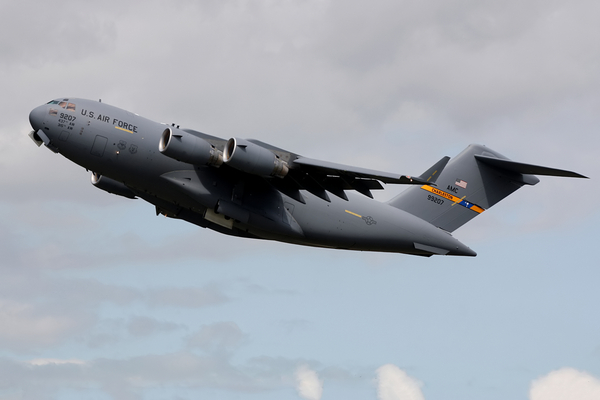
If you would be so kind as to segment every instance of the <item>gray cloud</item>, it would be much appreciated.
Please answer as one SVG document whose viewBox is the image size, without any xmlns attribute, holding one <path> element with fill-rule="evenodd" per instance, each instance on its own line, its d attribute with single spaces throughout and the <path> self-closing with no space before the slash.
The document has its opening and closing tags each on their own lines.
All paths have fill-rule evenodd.
<svg viewBox="0 0 600 400">
<path fill-rule="evenodd" d="M 146 294 L 146 301 L 152 306 L 186 307 L 191 308 L 198 308 L 213 305 L 222 304 L 230 299 L 217 287 L 212 285 L 201 287 L 169 287 L 165 288 L 149 289 Z"/>
<path fill-rule="evenodd" d="M 166 286 L 141 289 L 125 286 L 105 284 L 91 279 L 67 279 L 55 277 L 33 271 L 16 272 L 4 270 L 8 277 L 0 282 L 0 347 L 6 350 L 24 352 L 51 347 L 76 338 L 84 338 L 94 348 L 121 341 L 124 327 L 111 325 L 101 328 L 106 322 L 101 319 L 99 312 L 103 305 L 113 304 L 119 307 L 128 307 L 138 304 L 146 305 L 152 309 L 171 308 L 195 309 L 223 304 L 228 301 L 228 297 L 223 290 L 214 285 L 179 287 L 170 287 Z M 136 316 L 128 322 L 127 331 L 136 336 L 143 336 L 180 329 L 183 325 L 159 321 L 153 318 Z"/>
<path fill-rule="evenodd" d="M 160 332 L 168 332 L 184 328 L 186 328 L 180 324 L 169 322 L 160 321 L 154 318 L 145 316 L 135 316 L 130 318 L 127 324 L 127 329 L 130 334 L 137 337 L 142 337 L 151 335 Z"/>
<path fill-rule="evenodd" d="M 47 347 L 62 341 L 74 331 L 79 331 L 91 322 L 81 313 L 73 314 L 53 310 L 48 307 L 10 301 L 0 301 L 0 339 L 1 347 L 21 351 L 30 347 Z"/>
<path fill-rule="evenodd" d="M 27 115 L 33 107 L 59 95 L 96 98 L 162 122 L 173 122 L 220 136 L 254 137 L 312 157 L 402 173 L 419 174 L 443 154 L 454 155 L 469 142 L 482 142 L 516 160 L 573 169 L 595 177 L 600 171 L 596 157 L 599 96 L 597 25 L 598 4 L 590 1 L 506 1 L 498 4 L 465 0 L 447 2 L 387 1 L 362 2 L 317 0 L 299 2 L 245 1 L 152 1 L 141 4 L 109 0 L 100 5 L 69 1 L 58 4 L 26 1 L 0 4 L 1 97 L 0 154 L 0 342 L 4 354 L 48 360 L 77 355 L 79 362 L 28 363 L 0 357 L 0 395 L 35 399 L 58 398 L 67 391 L 92 397 L 143 398 L 166 385 L 187 394 L 205 388 L 244 393 L 283 388 L 294 394 L 296 366 L 306 363 L 325 380 L 358 381 L 360 375 L 342 367 L 324 367 L 316 360 L 303 360 L 297 354 L 320 354 L 331 357 L 338 338 L 329 336 L 337 320 L 328 318 L 329 329 L 311 337 L 322 325 L 293 307 L 281 313 L 277 306 L 286 303 L 278 284 L 261 282 L 237 292 L 230 279 L 273 267 L 272 279 L 285 282 L 288 273 L 321 262 L 331 271 L 341 259 L 350 266 L 377 264 L 382 275 L 399 262 L 389 255 L 357 254 L 337 258 L 327 251 L 239 240 L 156 217 L 150 205 L 105 194 L 89 185 L 89 172 L 29 141 Z M 568 236 L 571 227 L 596 214 L 596 187 L 564 180 L 543 179 L 541 184 L 506 201 L 457 234 L 464 242 L 503 239 L 531 231 L 559 229 Z M 272 321 L 253 321 L 304 338 L 289 345 L 290 358 L 280 355 L 281 347 L 249 347 L 249 342 L 267 343 L 277 337 L 264 326 L 247 333 L 240 329 L 244 306 L 262 295 L 264 314 L 273 313 Z M 186 272 L 166 283 L 148 267 L 179 268 L 186 263 L 201 264 L 210 278 L 192 283 Z M 334 290 L 325 274 L 314 292 Z M 543 379 L 532 387 L 531 397 L 553 382 Z M 422 260 L 402 260 L 402 274 Z M 476 261 L 469 261 L 452 272 L 459 275 Z M 128 268 L 137 268 L 142 280 L 131 279 Z M 374 361 L 364 356 L 350 362 L 372 365 Z M 288 290 L 305 305 L 305 292 Z M 236 363 L 237 351 L 248 356 L 248 362 Z M 494 280 L 479 270 L 473 279 Z M 411 383 L 388 378 L 389 385 Z M 206 325 L 196 326 L 197 318 L 206 318 Z M 568 382 L 581 382 L 581 372 Z M 377 321 L 369 329 L 383 328 Z"/>
<path fill-rule="evenodd" d="M 585 23 L 597 6 L 585 1 L 566 7 L 557 2 L 508 2 L 503 7 L 466 1 L 450 3 L 376 2 L 365 8 L 361 3 L 313 2 L 292 5 L 233 2 L 225 4 L 195 5 L 183 2 L 158 14 L 151 8 L 123 8 L 121 15 L 129 17 L 126 24 L 115 24 L 117 45 L 107 60 L 94 60 L 94 65 L 73 59 L 71 70 L 88 71 L 68 78 L 75 88 L 84 88 L 93 97 L 104 97 L 112 103 L 160 120 L 170 120 L 222 136 L 255 136 L 305 154 L 414 174 L 430 166 L 417 152 L 403 151 L 405 144 L 419 144 L 423 136 L 442 147 L 461 140 L 494 143 L 498 134 L 532 150 L 541 142 L 549 156 L 566 157 L 561 145 L 565 129 L 526 126 L 532 121 L 558 118 L 556 110 L 574 102 L 578 119 L 591 117 L 598 104 L 597 54 L 584 38 L 594 36 L 597 24 Z M 36 198 L 42 191 L 45 197 L 79 199 L 89 204 L 119 204 L 123 201 L 86 187 L 88 175 L 45 150 L 38 152 L 25 136 L 11 145 L 10 160 L 26 173 L 16 180 L 0 175 L 0 183 L 10 182 L 7 192 L 18 201 Z M 89 79 L 86 75 L 103 76 L 110 70 L 123 83 L 115 87 Z M 11 115 L 22 113 L 23 129 L 27 110 L 47 98 L 17 109 L 18 102 L 4 100 Z M 595 169 L 593 159 L 582 158 L 564 166 L 589 171 Z M 148 27 L 162 25 L 165 18 L 179 23 L 168 35 Z M 110 13 L 98 9 L 93 18 L 107 24 L 116 17 Z M 161 102 L 165 95 L 176 92 L 178 102 Z M 552 208 L 539 217 L 545 220 L 558 209 Z M 366 131 L 373 146 L 362 146 Z M 110 61 L 123 58 L 136 60 L 125 64 Z M 135 96 L 140 87 L 146 87 L 145 96 Z M 56 173 L 39 174 L 50 165 Z M 14 136 L 15 127 L 0 137 Z M 180 76 L 199 78 L 181 81 Z M 499 147 L 511 157 L 519 156 Z M 340 149 L 334 155 L 328 149 Z"/>
<path fill-rule="evenodd" d="M 100 393 L 106 393 L 120 399 L 138 396 L 144 397 L 153 387 L 170 387 L 184 389 L 188 393 L 204 388 L 226 389 L 244 393 L 272 390 L 292 382 L 294 359 L 285 363 L 291 367 L 289 372 L 273 369 L 257 374 L 256 370 L 248 365 L 233 365 L 223 357 L 212 355 L 200 356 L 186 351 L 156 355 L 148 355 L 123 359 L 98 359 L 90 361 L 49 359 L 36 359 L 29 362 L 19 362 L 5 358 L 0 358 L 0 390 L 11 390 L 23 393 L 32 393 L 31 387 L 36 387 L 39 392 L 56 393 L 60 387 L 78 388 L 84 393 L 91 393 L 96 388 L 101 387 Z M 282 381 L 282 375 L 289 377 Z"/>
<path fill-rule="evenodd" d="M 288 336 L 293 333 L 300 332 L 305 330 L 311 325 L 309 320 L 304 319 L 292 319 L 288 320 L 285 320 L 277 322 L 283 329 Z"/>
<path fill-rule="evenodd" d="M 198 348 L 206 352 L 213 353 L 217 352 L 220 353 L 224 352 L 226 353 L 236 349 L 242 342 L 244 338 L 244 334 L 235 322 L 220 322 L 208 325 L 204 325 L 200 330 L 187 337 L 187 346 L 191 348 Z"/>
<path fill-rule="evenodd" d="M 53 398 L 65 385 L 81 392 L 82 396 L 97 394 L 107 394 L 119 399 L 144 398 L 154 388 L 160 387 L 181 390 L 188 395 L 204 389 L 225 389 L 239 393 L 253 393 L 276 390 L 285 387 L 295 387 L 302 398 L 317 400 L 321 397 L 324 383 L 304 361 L 283 358 L 277 359 L 250 360 L 244 364 L 235 365 L 223 358 L 212 355 L 200 356 L 190 352 L 181 351 L 166 354 L 142 356 L 122 359 L 98 359 L 89 361 L 77 359 L 35 359 L 23 362 L 0 358 L 0 391 L 10 390 L 28 398 L 38 394 L 42 398 Z M 255 362 L 260 362 L 264 367 L 257 370 Z M 341 373 L 345 376 L 349 373 L 339 369 L 337 375 Z"/>
<path fill-rule="evenodd" d="M 9 68 L 18 66 L 23 64 L 34 68 L 42 65 L 57 64 L 63 67 L 74 61 L 102 53 L 107 51 L 114 46 L 116 38 L 114 24 L 100 20 L 96 17 L 97 13 L 90 10 L 78 3 L 69 1 L 67 6 L 57 10 L 56 6 L 49 3 L 33 1 L 24 1 L 17 3 L 3 2 L 0 6 L 0 34 L 3 39 L 0 43 L 0 51 L 3 55 L 0 63 Z M 22 24 L 22 29 L 15 31 L 16 24 Z"/>
</svg>

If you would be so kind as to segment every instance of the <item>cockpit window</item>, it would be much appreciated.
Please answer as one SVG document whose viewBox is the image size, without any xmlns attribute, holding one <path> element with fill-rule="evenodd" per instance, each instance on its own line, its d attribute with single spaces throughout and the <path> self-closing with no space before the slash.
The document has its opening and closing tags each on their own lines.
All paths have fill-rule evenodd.
<svg viewBox="0 0 600 400">
<path fill-rule="evenodd" d="M 69 111 L 74 111 L 76 110 L 76 106 L 74 103 L 70 103 L 69 104 L 68 99 L 63 99 L 62 101 L 58 100 L 52 100 L 47 103 L 48 104 L 55 104 Z"/>
</svg>

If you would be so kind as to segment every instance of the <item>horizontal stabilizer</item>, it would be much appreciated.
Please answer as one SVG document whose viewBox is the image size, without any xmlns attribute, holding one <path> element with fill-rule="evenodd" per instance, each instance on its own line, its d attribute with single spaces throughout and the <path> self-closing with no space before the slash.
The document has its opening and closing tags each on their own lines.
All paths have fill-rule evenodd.
<svg viewBox="0 0 600 400">
<path fill-rule="evenodd" d="M 512 172 L 530 175 L 540 175 L 579 178 L 587 178 L 587 177 L 578 173 L 570 171 L 529 164 L 521 163 L 505 159 L 496 158 L 483 155 L 475 155 L 474 157 L 479 161 L 490 166 Z"/>
</svg>

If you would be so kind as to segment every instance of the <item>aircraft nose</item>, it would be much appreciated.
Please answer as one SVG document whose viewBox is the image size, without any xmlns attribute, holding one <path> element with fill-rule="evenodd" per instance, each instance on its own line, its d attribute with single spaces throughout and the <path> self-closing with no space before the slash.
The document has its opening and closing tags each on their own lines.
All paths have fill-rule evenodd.
<svg viewBox="0 0 600 400">
<path fill-rule="evenodd" d="M 31 111 L 29 115 L 29 120 L 32 127 L 34 131 L 40 130 L 44 128 L 43 127 L 45 116 L 46 111 L 44 106 L 39 106 Z"/>
</svg>

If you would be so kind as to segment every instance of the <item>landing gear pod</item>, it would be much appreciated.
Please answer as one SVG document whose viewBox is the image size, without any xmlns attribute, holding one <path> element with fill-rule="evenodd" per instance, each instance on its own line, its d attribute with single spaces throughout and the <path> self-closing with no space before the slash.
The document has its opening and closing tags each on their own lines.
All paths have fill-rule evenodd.
<svg viewBox="0 0 600 400">
<path fill-rule="evenodd" d="M 265 176 L 273 176 L 281 178 L 285 177 L 289 171 L 288 163 L 280 159 L 273 153 L 267 149 L 243 139 L 234 138 L 230 138 L 225 147 L 223 155 L 223 161 L 228 165 L 241 171 L 256 175 Z"/>
<path fill-rule="evenodd" d="M 163 131 L 159 144 L 159 151 L 163 154 L 173 159 L 195 165 L 209 165 L 219 167 L 223 162 L 223 156 L 221 152 L 205 140 L 185 132 L 181 131 L 175 131 L 169 127 Z"/>
<path fill-rule="evenodd" d="M 107 192 L 113 194 L 121 196 L 132 199 L 136 198 L 135 194 L 124 184 L 110 178 L 100 175 L 96 173 L 92 173 L 91 178 L 91 182 L 94 186 Z"/>
</svg>

